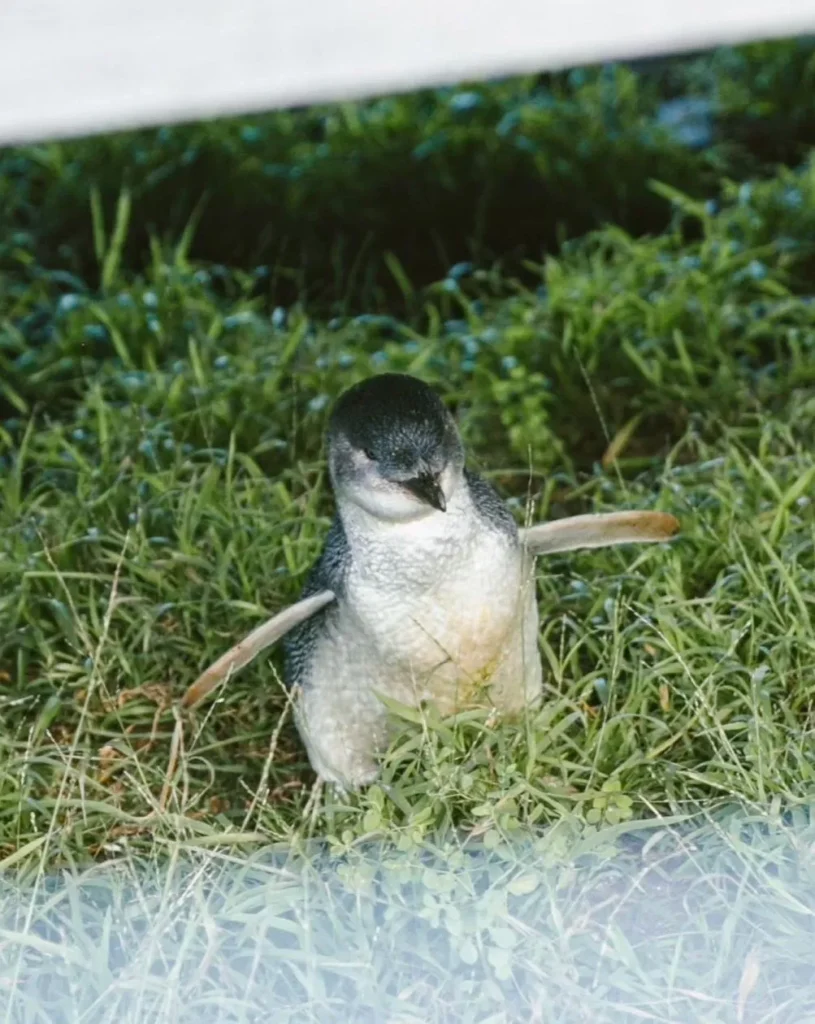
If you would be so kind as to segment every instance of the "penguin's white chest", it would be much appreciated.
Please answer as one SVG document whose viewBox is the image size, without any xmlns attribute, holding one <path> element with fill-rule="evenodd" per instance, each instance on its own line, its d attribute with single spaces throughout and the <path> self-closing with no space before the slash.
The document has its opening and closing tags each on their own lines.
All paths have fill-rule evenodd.
<svg viewBox="0 0 815 1024">
<path fill-rule="evenodd" d="M 508 536 L 480 527 L 475 519 L 466 530 L 425 537 L 408 552 L 392 545 L 388 558 L 371 553 L 350 573 L 345 601 L 348 621 L 341 627 L 351 642 L 352 658 L 363 676 L 376 672 L 379 690 L 405 703 L 432 700 L 446 713 L 470 702 L 497 678 L 515 672 L 517 686 L 523 691 L 523 672 L 520 662 L 522 629 L 531 603 L 534 610 L 534 589 L 517 545 Z"/>
<path fill-rule="evenodd" d="M 448 565 L 441 565 L 438 581 L 425 592 L 414 595 L 406 608 L 401 642 L 395 643 L 400 659 L 424 668 L 430 668 L 441 660 L 454 662 L 463 673 L 481 673 L 496 656 L 517 616 L 521 585 L 520 559 L 516 550 L 509 549 L 499 537 L 472 546 L 465 556 Z"/>
</svg>

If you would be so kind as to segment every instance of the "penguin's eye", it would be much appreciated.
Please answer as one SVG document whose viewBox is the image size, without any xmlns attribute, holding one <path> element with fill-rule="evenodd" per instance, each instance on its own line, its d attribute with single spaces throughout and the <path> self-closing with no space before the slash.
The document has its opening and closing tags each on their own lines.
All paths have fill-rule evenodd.
<svg viewBox="0 0 815 1024">
<path fill-rule="evenodd" d="M 369 448 L 364 448 L 363 451 L 364 455 L 371 461 L 376 461 L 375 453 Z"/>
</svg>

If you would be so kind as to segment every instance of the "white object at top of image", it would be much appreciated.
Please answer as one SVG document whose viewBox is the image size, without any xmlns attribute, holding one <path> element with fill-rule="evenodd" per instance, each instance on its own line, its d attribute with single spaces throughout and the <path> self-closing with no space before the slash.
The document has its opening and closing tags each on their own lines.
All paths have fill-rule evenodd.
<svg viewBox="0 0 815 1024">
<path fill-rule="evenodd" d="M 380 94 L 471 79 L 559 68 L 617 58 L 629 58 L 808 32 L 815 26 L 815 0 L 605 0 L 307 0 L 296 4 L 272 0 L 232 0 L 228 5 L 206 0 L 5 0 L 0 7 L 0 144 L 64 136 Z"/>
</svg>

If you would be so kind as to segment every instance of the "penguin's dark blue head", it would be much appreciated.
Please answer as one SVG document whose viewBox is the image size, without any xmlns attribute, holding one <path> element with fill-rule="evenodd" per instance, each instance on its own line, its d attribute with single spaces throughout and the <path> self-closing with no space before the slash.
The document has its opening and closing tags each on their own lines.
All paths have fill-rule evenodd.
<svg viewBox="0 0 815 1024">
<path fill-rule="evenodd" d="M 342 394 L 333 410 L 328 427 L 329 464 L 333 485 L 339 499 L 348 499 L 380 518 L 397 520 L 412 519 L 435 511 L 443 512 L 462 478 L 464 451 L 454 420 L 437 395 L 429 386 L 414 377 L 398 374 L 382 374 L 362 381 Z"/>
</svg>

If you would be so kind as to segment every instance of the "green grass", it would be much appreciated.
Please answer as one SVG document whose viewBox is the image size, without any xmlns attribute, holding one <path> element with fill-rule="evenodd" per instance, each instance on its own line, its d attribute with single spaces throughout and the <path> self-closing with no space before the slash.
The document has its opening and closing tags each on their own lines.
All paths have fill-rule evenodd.
<svg viewBox="0 0 815 1024">
<path fill-rule="evenodd" d="M 812 293 L 815 169 L 810 162 L 748 181 L 721 181 L 713 204 L 652 181 L 642 186 L 668 210 L 663 230 L 642 236 L 603 226 L 514 277 L 491 266 L 458 267 L 427 286 L 415 285 L 397 257 L 378 252 L 401 296 L 392 314 L 323 316 L 305 301 L 273 309 L 264 274 L 197 261 L 191 235 L 154 245 L 139 267 L 128 256 L 129 238 L 146 227 L 137 199 L 123 191 L 113 220 L 91 201 L 92 268 L 79 280 L 71 258 L 43 263 L 43 239 L 19 237 L 0 263 L 0 876 L 0 999 L 7 1020 L 257 1020 L 273 1006 L 276 1020 L 384 1020 L 479 1020 L 814 1020 L 810 833 L 815 669 L 815 297 Z M 345 802 L 316 792 L 272 654 L 240 673 L 218 700 L 187 716 L 175 703 L 202 668 L 270 613 L 294 599 L 325 535 L 332 508 L 320 440 L 330 402 L 350 383 L 385 368 L 413 372 L 437 385 L 458 416 L 474 467 L 490 476 L 522 519 L 629 507 L 665 509 L 680 517 L 683 534 L 671 546 L 565 555 L 540 561 L 541 644 L 548 675 L 545 707 L 516 725 L 474 711 L 443 722 L 431 713 L 404 716 L 377 785 Z M 44 206 L 43 227 L 74 244 Z"/>
<path fill-rule="evenodd" d="M 174 721 L 173 702 L 201 668 L 266 614 L 294 598 L 325 533 L 330 512 L 320 435 L 331 396 L 372 369 L 410 369 L 442 384 L 458 411 L 474 461 L 514 501 L 519 517 L 634 506 L 670 509 L 683 521 L 682 539 L 669 548 L 591 553 L 541 563 L 540 596 L 550 701 L 523 729 L 498 728 L 474 714 L 454 724 L 409 723 L 384 772 L 397 785 L 398 801 L 364 795 L 347 808 L 328 806 L 329 828 L 345 838 L 379 830 L 418 832 L 498 817 L 512 823 L 543 823 L 568 810 L 583 813 L 609 779 L 623 787 L 627 814 L 672 813 L 720 796 L 764 803 L 804 799 L 809 789 L 813 565 L 813 303 L 797 289 L 797 267 L 808 258 L 805 240 L 778 246 L 761 238 L 775 200 L 793 186 L 784 176 L 712 216 L 679 197 L 676 227 L 655 239 L 635 241 L 612 228 L 573 248 L 542 272 L 545 289 L 492 299 L 490 273 L 428 292 L 415 323 L 351 321 L 324 326 L 295 311 L 268 319 L 243 294 L 240 274 L 225 281 L 226 300 L 186 261 L 156 262 L 147 278 L 56 308 L 49 338 L 35 350 L 7 331 L 5 389 L 20 412 L 3 427 L 2 678 L 4 764 L 0 840 L 9 853 L 54 827 L 47 853 L 55 861 L 102 849 L 117 832 L 134 830 L 134 843 L 150 845 L 154 831 L 194 828 L 196 819 L 289 840 L 300 828 L 311 780 L 289 721 L 274 664 L 258 663 L 233 682 L 221 702 L 184 724 L 184 745 L 169 804 L 158 812 Z M 684 241 L 688 217 L 702 229 L 697 242 Z"/>
</svg>

